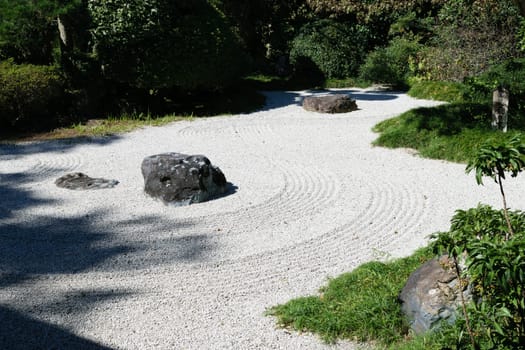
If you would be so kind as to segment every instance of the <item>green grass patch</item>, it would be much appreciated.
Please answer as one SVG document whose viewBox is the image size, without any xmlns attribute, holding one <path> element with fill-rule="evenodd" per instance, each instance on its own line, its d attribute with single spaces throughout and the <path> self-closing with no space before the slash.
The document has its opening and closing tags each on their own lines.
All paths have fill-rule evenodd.
<svg viewBox="0 0 525 350">
<path fill-rule="evenodd" d="M 452 82 L 434 81 L 412 81 L 410 84 L 411 86 L 407 94 L 415 98 L 426 99 L 449 102 L 463 102 L 466 87 L 464 84 Z"/>
<path fill-rule="evenodd" d="M 381 135 L 374 141 L 374 145 L 392 148 L 406 147 L 417 150 L 421 156 L 436 159 L 442 159 L 457 162 L 466 162 L 473 157 L 481 145 L 488 141 L 492 141 L 508 139 L 517 134 L 521 134 L 521 131 L 512 130 L 507 133 L 491 130 L 490 125 L 490 107 L 485 104 L 477 103 L 454 103 L 430 108 L 419 108 L 411 110 L 398 117 L 383 121 L 373 128 Z"/>
<path fill-rule="evenodd" d="M 432 253 L 427 249 L 421 249 L 411 256 L 385 263 L 379 262 L 370 262 L 360 266 L 351 272 L 342 275 L 329 281 L 328 285 L 320 290 L 321 295 L 299 298 L 285 304 L 273 307 L 268 311 L 269 315 L 276 316 L 279 324 L 299 331 L 309 331 L 319 334 L 326 342 L 333 342 L 339 338 L 344 338 L 361 341 L 373 341 L 383 344 L 391 344 L 401 340 L 408 332 L 408 326 L 402 315 L 397 297 L 407 280 L 409 275 L 425 261 L 432 257 Z"/>
</svg>

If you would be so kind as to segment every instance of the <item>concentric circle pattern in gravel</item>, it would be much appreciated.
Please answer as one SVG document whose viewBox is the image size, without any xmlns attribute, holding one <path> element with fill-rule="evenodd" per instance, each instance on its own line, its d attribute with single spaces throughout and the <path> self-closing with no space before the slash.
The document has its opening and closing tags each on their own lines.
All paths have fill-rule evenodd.
<svg viewBox="0 0 525 350">
<path fill-rule="evenodd" d="M 408 255 L 427 242 L 430 233 L 447 229 L 455 209 L 472 207 L 481 202 L 501 207 L 498 189 L 489 179 L 484 187 L 477 186 L 473 175 L 464 174 L 464 165 L 419 158 L 406 150 L 392 150 L 370 146 L 377 136 L 370 130 L 377 122 L 414 108 L 438 103 L 410 98 L 404 94 L 354 89 L 344 91 L 356 99 L 360 110 L 345 114 L 329 115 L 303 111 L 300 99 L 314 92 L 267 92 L 267 107 L 259 112 L 243 115 L 209 118 L 143 129 L 128 134 L 105 138 L 0 145 L 0 323 L 14 325 L 0 330 L 0 345 L 12 346 L 13 337 L 1 332 L 22 332 L 13 321 L 32 323 L 22 344 L 69 344 L 77 340 L 96 348 L 139 349 L 356 349 L 359 345 L 343 341 L 329 347 L 316 336 L 278 329 L 273 318 L 264 315 L 267 308 L 296 297 L 314 294 L 328 279 L 368 261 Z M 166 206 L 144 195 L 140 165 L 143 157 L 164 152 L 204 154 L 223 171 L 236 190 L 232 194 L 212 201 L 184 207 Z M 79 171 L 93 177 L 116 179 L 121 183 L 111 190 L 72 191 L 56 187 L 53 180 L 66 173 Z M 525 208 L 525 181 L 519 177 L 505 182 L 512 209 Z"/>
</svg>

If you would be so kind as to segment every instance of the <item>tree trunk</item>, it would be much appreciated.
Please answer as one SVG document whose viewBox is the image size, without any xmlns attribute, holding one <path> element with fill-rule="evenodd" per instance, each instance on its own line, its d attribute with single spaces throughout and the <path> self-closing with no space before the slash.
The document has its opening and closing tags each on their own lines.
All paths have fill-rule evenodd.
<svg viewBox="0 0 525 350">
<path fill-rule="evenodd" d="M 58 15 L 57 20 L 59 35 L 61 43 L 61 47 L 65 47 L 66 51 L 69 46 L 69 41 L 68 32 L 64 23 L 64 20 L 59 16 Z"/>
<path fill-rule="evenodd" d="M 507 132 L 508 109 L 509 101 L 509 90 L 500 86 L 495 90 L 493 92 L 493 98 L 492 121 L 491 125 L 494 130 L 501 128 L 503 132 Z"/>
</svg>

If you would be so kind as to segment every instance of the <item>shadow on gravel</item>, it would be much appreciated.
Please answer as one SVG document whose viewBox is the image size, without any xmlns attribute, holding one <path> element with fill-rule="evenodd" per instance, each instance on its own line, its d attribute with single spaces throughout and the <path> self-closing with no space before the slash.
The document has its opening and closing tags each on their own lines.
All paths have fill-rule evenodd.
<svg viewBox="0 0 525 350">
<path fill-rule="evenodd" d="M 56 205 L 55 201 L 45 198 L 38 198 L 19 184 L 31 181 L 29 176 L 18 174 L 0 174 L 0 349 L 109 349 L 94 342 L 78 337 L 67 330 L 56 325 L 62 321 L 47 322 L 42 320 L 63 320 L 62 322 L 81 322 L 83 316 L 99 303 L 102 309 L 105 303 L 129 297 L 134 291 L 119 290 L 118 284 L 85 291 L 79 290 L 73 286 L 69 287 L 66 295 L 54 295 L 52 275 L 66 274 L 71 275 L 87 272 L 119 272 L 156 266 L 207 260 L 207 254 L 215 248 L 206 234 L 194 235 L 183 235 L 181 230 L 195 223 L 191 220 L 165 219 L 157 217 L 140 217 L 118 222 L 112 221 L 108 212 L 87 212 L 82 215 L 70 216 L 60 213 L 56 215 L 22 217 L 20 211 L 43 205 L 50 206 Z M 32 281 L 41 283 L 38 288 L 32 288 Z M 15 294 L 20 287 L 25 293 Z M 173 236 L 166 236 L 165 232 L 173 232 Z M 68 276 L 70 280 L 75 281 L 75 276 Z M 159 228 L 158 234 L 152 227 Z"/>
<path fill-rule="evenodd" d="M 308 90 L 304 92 L 284 91 L 264 91 L 263 93 L 267 98 L 265 107 L 261 110 L 266 111 L 291 105 L 303 106 L 302 105 L 303 100 L 306 96 L 342 94 L 346 94 L 357 101 L 387 101 L 397 99 L 400 92 L 384 91 L 368 91 L 364 92 L 350 89 L 344 90 Z"/>
<path fill-rule="evenodd" d="M 32 277 L 34 275 L 72 273 L 76 273 L 96 268 L 97 265 L 115 256 L 127 253 L 132 249 L 124 245 L 102 245 L 98 243 L 109 239 L 111 243 L 111 232 L 102 232 L 92 226 L 90 222 L 90 216 L 83 217 L 65 218 L 42 217 L 20 224 L 0 224 L 0 270 L 2 274 L 0 278 L 0 287 L 18 283 Z M 94 213 L 93 216 L 104 215 L 100 213 Z"/>
<path fill-rule="evenodd" d="M 0 228 L 1 226 L 2 220 L 9 218 L 18 210 L 38 205 L 51 205 L 55 202 L 52 200 L 40 198 L 35 198 L 29 191 L 17 187 L 17 184 L 22 184 L 32 182 L 32 177 L 26 174 L 20 173 L 10 173 L 8 174 L 0 174 Z"/>
<path fill-rule="evenodd" d="M 87 144 L 103 146 L 119 140 L 122 136 L 116 135 L 111 136 L 97 137 L 80 137 L 67 139 L 43 141 L 12 143 L 0 143 L 0 161 L 7 161 L 11 159 L 16 159 L 28 154 L 33 154 L 55 152 L 66 152 L 72 150 L 77 147 Z"/>
<path fill-rule="evenodd" d="M 2 326 L 0 332 L 0 348 L 14 350 L 61 349 L 102 350 L 109 350 L 110 348 L 99 344 L 90 340 L 82 338 L 51 324 L 34 319 L 26 316 L 21 313 L 4 306 L 0 305 L 0 323 Z"/>
</svg>

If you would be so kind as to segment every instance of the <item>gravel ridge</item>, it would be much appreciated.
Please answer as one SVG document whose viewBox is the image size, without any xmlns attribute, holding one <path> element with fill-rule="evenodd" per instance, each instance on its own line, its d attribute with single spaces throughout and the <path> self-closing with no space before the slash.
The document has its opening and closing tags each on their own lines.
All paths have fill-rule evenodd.
<svg viewBox="0 0 525 350">
<path fill-rule="evenodd" d="M 447 229 L 455 209 L 472 207 L 481 202 L 501 207 L 498 188 L 487 179 L 485 186 L 477 186 L 473 176 L 464 174 L 464 165 L 420 158 L 405 150 L 393 150 L 370 146 L 377 135 L 370 130 L 376 123 L 416 107 L 433 106 L 439 102 L 414 99 L 403 93 L 355 89 L 335 89 L 331 92 L 347 93 L 357 100 L 359 110 L 346 114 L 330 115 L 304 111 L 300 105 L 303 96 L 328 92 L 266 92 L 267 107 L 255 113 L 178 122 L 161 127 L 149 127 L 118 136 L 67 141 L 53 141 L 0 145 L 0 321 L 33 326 L 24 331 L 13 326 L 12 333 L 28 337 L 22 341 L 30 348 L 39 344 L 84 344 L 83 348 L 147 349 L 358 349 L 361 345 L 344 340 L 329 346 L 315 336 L 278 329 L 273 318 L 264 315 L 267 308 L 296 297 L 314 294 L 330 278 L 370 260 L 406 256 L 426 243 L 430 233 Z M 216 200 L 184 207 L 167 206 L 144 195 L 140 163 L 145 156 L 166 152 L 204 154 L 223 171 L 236 192 Z M 110 190 L 72 191 L 54 186 L 55 179 L 68 172 L 82 172 L 92 177 L 117 179 L 119 184 Z M 524 180 L 518 177 L 505 183 L 512 209 L 525 209 Z M 0 329 L 0 348 L 15 348 L 15 337 Z M 43 339 L 40 330 L 47 329 Z"/>
</svg>

